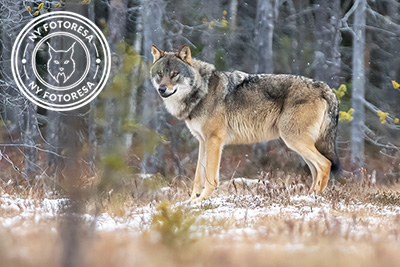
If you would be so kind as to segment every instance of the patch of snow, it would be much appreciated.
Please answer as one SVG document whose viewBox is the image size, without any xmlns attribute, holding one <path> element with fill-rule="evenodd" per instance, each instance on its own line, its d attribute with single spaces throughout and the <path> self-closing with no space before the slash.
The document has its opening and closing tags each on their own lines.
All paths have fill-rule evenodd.
<svg viewBox="0 0 400 267">
<path fill-rule="evenodd" d="M 144 173 L 140 173 L 142 174 L 137 174 L 138 177 L 144 179 L 148 179 L 153 177 L 154 175 L 155 174 Z"/>
<path fill-rule="evenodd" d="M 390 223 L 400 214 L 400 207 L 392 206 L 383 207 L 374 205 L 370 203 L 357 203 L 347 204 L 340 202 L 333 208 L 331 203 L 322 197 L 318 196 L 291 196 L 287 205 L 281 204 L 269 204 L 264 197 L 248 195 L 231 195 L 227 196 L 220 196 L 208 199 L 199 204 L 193 205 L 186 202 L 175 203 L 172 208 L 182 208 L 186 211 L 198 213 L 195 229 L 199 234 L 214 235 L 221 238 L 231 237 L 235 239 L 258 237 L 269 229 L 260 225 L 260 219 L 279 216 L 293 220 L 312 221 L 329 222 L 333 229 L 336 223 L 341 234 L 348 232 L 356 238 L 370 235 L 373 229 L 378 229 L 383 222 Z M 0 197 L 0 227 L 18 231 L 22 228 L 29 232 L 32 228 L 32 223 L 39 224 L 48 220 L 56 220 L 58 216 L 62 216 L 64 208 L 69 205 L 69 199 L 45 199 L 41 201 L 20 198 L 3 193 Z M 107 213 L 102 213 L 97 216 L 86 214 L 79 215 L 85 223 L 94 225 L 96 230 L 110 232 L 123 229 L 134 235 L 140 234 L 150 226 L 153 215 L 156 214 L 156 203 L 152 202 L 145 206 L 128 209 L 124 217 L 114 217 Z M 285 250 L 303 250 L 302 244 L 285 244 Z M 233 224 L 232 228 L 227 229 L 219 227 L 217 222 L 227 222 Z M 370 215 L 366 217 L 357 217 L 358 212 Z M 255 249 L 264 248 L 265 244 L 256 244 Z M 52 227 L 50 231 L 55 232 L 56 228 Z M 163 190 L 170 190 L 166 186 Z"/>
<path fill-rule="evenodd" d="M 169 191 L 171 188 L 168 186 L 160 188 L 160 191 L 163 192 Z"/>
<path fill-rule="evenodd" d="M 234 182 L 239 184 L 243 184 L 244 183 L 250 185 L 255 185 L 259 183 L 261 181 L 258 179 L 241 178 L 234 178 L 226 182 Z"/>
</svg>

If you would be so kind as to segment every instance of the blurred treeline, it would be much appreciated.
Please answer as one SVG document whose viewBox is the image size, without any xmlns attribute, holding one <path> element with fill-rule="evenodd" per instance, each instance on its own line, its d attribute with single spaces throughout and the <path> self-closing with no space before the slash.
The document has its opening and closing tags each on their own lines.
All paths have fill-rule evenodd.
<svg viewBox="0 0 400 267">
<path fill-rule="evenodd" d="M 161 100 L 149 82 L 149 70 L 152 60 L 150 50 L 153 43 L 163 50 L 175 51 L 185 44 L 190 45 L 194 57 L 215 64 L 219 70 L 238 70 L 255 73 L 287 73 L 306 76 L 327 82 L 331 87 L 339 90 L 341 118 L 338 135 L 338 151 L 346 170 L 351 171 L 354 167 L 351 163 L 351 133 L 353 96 L 352 83 L 354 75 L 354 54 L 357 49 L 353 44 L 357 28 L 354 21 L 355 14 L 360 10 L 357 5 L 364 1 L 365 29 L 362 66 L 365 78 L 365 95 L 358 95 L 366 109 L 355 110 L 365 115 L 360 136 L 364 145 L 362 167 L 382 181 L 395 181 L 400 179 L 400 126 L 396 118 L 400 117 L 400 93 L 394 80 L 400 81 L 400 2 L 393 0 L 366 1 L 362 0 L 261 0 L 257 1 L 225 0 L 145 0 L 31 1 L 0 0 L 0 113 L 1 117 L 0 136 L 0 178 L 5 183 L 11 178 L 19 183 L 31 182 L 42 177 L 56 184 L 71 173 L 78 177 L 101 176 L 105 178 L 128 176 L 140 173 L 158 173 L 170 179 L 193 177 L 197 154 L 197 142 L 184 125 L 166 112 Z M 68 112 L 47 111 L 28 102 L 19 92 L 11 76 L 10 61 L 12 44 L 22 27 L 36 16 L 58 10 L 67 10 L 79 13 L 94 21 L 107 37 L 112 53 L 112 72 L 106 88 L 91 104 L 77 110 Z M 223 155 L 221 179 L 229 179 L 232 175 L 255 177 L 260 173 L 282 169 L 293 169 L 309 172 L 297 155 L 286 149 L 278 139 L 265 145 L 244 145 L 226 148 Z M 43 1 L 42 9 L 37 9 Z"/>
</svg>

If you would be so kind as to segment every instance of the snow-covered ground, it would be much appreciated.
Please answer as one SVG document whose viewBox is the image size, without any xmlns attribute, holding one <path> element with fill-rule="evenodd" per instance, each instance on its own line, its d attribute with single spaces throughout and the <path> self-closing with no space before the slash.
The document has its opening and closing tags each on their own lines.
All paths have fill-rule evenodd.
<svg viewBox="0 0 400 267">
<path fill-rule="evenodd" d="M 0 190 L 0 266 L 58 266 L 66 247 L 76 247 L 81 255 L 82 266 L 197 266 L 361 266 L 365 267 L 386 266 L 397 266 L 400 261 L 400 198 L 397 188 L 379 192 L 376 188 L 343 187 L 339 189 L 332 188 L 322 196 L 308 196 L 301 193 L 302 184 L 286 186 L 278 183 L 237 178 L 221 184 L 220 189 L 213 193 L 212 197 L 196 205 L 181 200 L 187 198 L 187 192 L 176 187 L 162 187 L 151 191 L 140 201 L 129 195 L 119 198 L 119 193 L 111 192 L 98 203 L 94 199 L 81 201 L 76 210 L 70 199 L 56 198 L 50 194 L 45 198 L 26 198 L 16 194 L 8 194 Z M 103 207 L 96 216 L 94 211 L 97 206 Z M 69 235 L 77 235 L 82 238 L 68 239 Z"/>
<path fill-rule="evenodd" d="M 211 234 L 222 238 L 233 237 L 238 238 L 262 235 L 267 229 L 263 222 L 271 218 L 282 218 L 286 220 L 306 222 L 320 222 L 325 225 L 329 224 L 342 234 L 347 231 L 355 238 L 372 233 L 383 225 L 389 225 L 400 217 L 400 206 L 379 206 L 368 203 L 355 203 L 345 204 L 340 202 L 334 206 L 328 201 L 322 197 L 298 195 L 300 196 L 291 196 L 287 204 L 268 204 L 264 197 L 247 195 L 230 195 L 211 198 L 200 204 L 192 205 L 185 202 L 178 202 L 171 206 L 171 210 L 181 209 L 188 213 L 195 213 L 198 221 L 197 226 L 201 228 L 201 232 Z M 45 199 L 41 201 L 21 198 L 3 193 L 0 197 L 0 226 L 11 231 L 30 231 L 32 223 L 36 224 L 45 223 L 49 221 L 56 221 L 58 216 L 63 216 L 63 208 L 69 203 L 69 199 Z M 107 231 L 124 230 L 133 235 L 141 234 L 143 230 L 149 230 L 153 216 L 157 211 L 157 203 L 153 202 L 141 207 L 129 208 L 123 217 L 117 217 L 104 212 L 97 216 L 86 214 L 80 215 L 86 223 L 94 224 L 97 231 Z M 230 222 L 228 227 L 215 228 L 215 222 Z M 58 231 L 55 223 L 51 231 Z"/>
</svg>

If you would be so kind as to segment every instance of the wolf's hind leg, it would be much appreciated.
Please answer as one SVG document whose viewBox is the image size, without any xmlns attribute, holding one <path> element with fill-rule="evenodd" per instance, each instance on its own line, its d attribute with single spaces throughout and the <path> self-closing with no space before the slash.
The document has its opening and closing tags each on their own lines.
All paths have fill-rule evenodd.
<svg viewBox="0 0 400 267">
<path fill-rule="evenodd" d="M 302 156 L 303 160 L 305 161 L 309 168 L 311 172 L 311 177 L 312 175 L 313 182 L 310 188 L 310 192 L 311 194 L 311 189 L 315 187 L 315 185 L 316 179 L 313 177 L 317 177 L 317 170 L 315 166 L 310 161 L 306 159 Z"/>
<path fill-rule="evenodd" d="M 223 139 L 217 136 L 213 136 L 206 141 L 206 162 L 205 183 L 205 187 L 201 194 L 198 198 L 193 201 L 200 202 L 210 196 L 213 191 L 215 190 L 218 185 L 219 181 L 219 169 L 221 156 L 222 152 L 223 143 Z"/>
<path fill-rule="evenodd" d="M 300 154 L 307 163 L 311 170 L 313 178 L 313 183 L 310 190 L 310 193 L 320 193 L 326 187 L 329 177 L 331 165 L 331 161 L 321 154 L 318 150 L 315 145 L 316 140 L 319 138 L 322 125 L 323 125 L 327 108 L 327 104 L 325 100 L 321 99 L 315 99 L 315 100 L 293 105 L 284 110 L 281 116 L 278 127 L 279 133 L 281 137 L 288 147 Z"/>
<path fill-rule="evenodd" d="M 323 156 L 327 161 L 327 163 L 322 171 L 323 173 L 322 177 L 321 178 L 321 182 L 319 186 L 319 188 L 316 184 L 315 189 L 316 193 L 321 193 L 326 187 L 329 180 L 331 168 L 332 164 L 330 160 L 329 160 Z"/>
<path fill-rule="evenodd" d="M 312 185 L 310 189 L 310 193 L 321 193 L 325 188 L 329 179 L 330 170 L 331 166 L 331 162 L 325 157 L 317 150 L 311 137 L 303 136 L 304 137 L 297 136 L 297 138 L 292 138 L 288 139 L 284 137 L 281 138 L 286 142 L 287 146 L 301 155 L 308 165 L 311 171 L 313 177 L 313 181 Z"/>
<path fill-rule="evenodd" d="M 201 193 L 204 187 L 205 177 L 205 171 L 206 165 L 205 167 L 206 162 L 205 147 L 205 142 L 201 139 L 199 139 L 199 151 L 198 158 L 195 175 L 193 189 L 190 200 L 192 200 L 200 196 Z"/>
</svg>

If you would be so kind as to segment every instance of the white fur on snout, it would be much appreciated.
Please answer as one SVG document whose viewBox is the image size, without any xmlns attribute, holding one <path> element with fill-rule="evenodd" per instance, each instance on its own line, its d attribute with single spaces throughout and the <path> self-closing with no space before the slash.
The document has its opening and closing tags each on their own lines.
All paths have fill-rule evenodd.
<svg viewBox="0 0 400 267">
<path fill-rule="evenodd" d="M 174 86 L 173 90 L 177 91 L 172 95 L 167 98 L 163 98 L 164 103 L 167 110 L 169 112 L 174 116 L 178 118 L 178 119 L 184 108 L 185 107 L 182 101 L 183 101 L 186 96 L 191 92 L 190 82 L 190 78 L 181 78 L 181 82 Z"/>
</svg>

